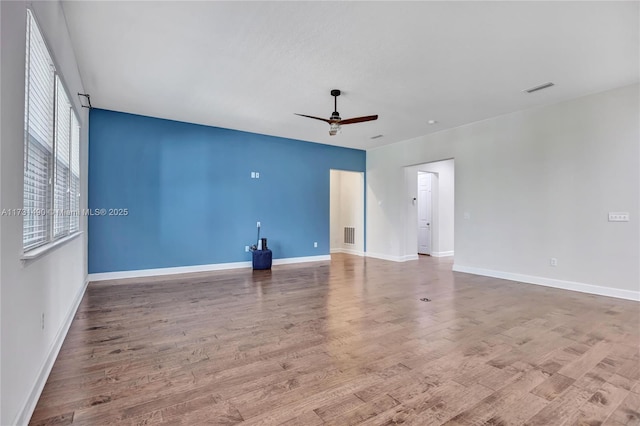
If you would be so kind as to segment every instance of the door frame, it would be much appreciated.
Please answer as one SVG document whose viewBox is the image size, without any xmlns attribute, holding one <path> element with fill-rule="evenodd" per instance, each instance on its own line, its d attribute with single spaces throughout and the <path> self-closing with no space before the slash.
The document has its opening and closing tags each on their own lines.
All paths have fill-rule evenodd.
<svg viewBox="0 0 640 426">
<path fill-rule="evenodd" d="M 339 252 L 361 256 L 365 256 L 366 248 L 366 173 L 359 171 L 336 169 L 331 168 L 329 172 L 330 185 L 329 186 L 329 207 L 330 211 L 329 218 L 329 250 L 330 254 Z M 359 175 L 361 181 L 358 185 L 358 193 L 354 195 L 358 198 L 355 200 L 358 211 L 356 214 L 359 216 L 358 223 L 353 225 L 360 225 L 361 230 L 356 229 L 355 239 L 356 243 L 353 249 L 342 247 L 334 247 L 334 243 L 332 239 L 332 228 L 333 224 L 332 217 L 334 207 L 333 202 L 334 197 L 331 180 L 335 177 L 340 177 L 344 174 L 352 174 Z"/>
<path fill-rule="evenodd" d="M 455 215 L 455 201 L 456 197 L 455 190 L 455 158 L 444 158 L 432 161 L 412 164 L 404 166 L 405 197 L 402 201 L 403 234 L 401 243 L 402 251 L 400 257 L 403 261 L 419 259 L 417 247 L 418 242 L 417 211 L 417 175 L 419 171 L 432 173 L 437 177 L 433 179 L 432 188 L 432 225 L 431 229 L 432 237 L 431 257 L 454 257 Z"/>
<path fill-rule="evenodd" d="M 421 171 L 417 171 L 417 183 L 416 211 L 417 221 L 416 225 L 417 229 L 417 249 L 416 247 L 417 254 L 431 255 L 433 251 L 433 230 L 436 226 L 433 208 L 433 192 L 434 181 L 437 185 L 437 173 L 433 172 Z M 420 214 L 421 210 L 420 179 L 424 175 L 429 175 L 429 196 L 426 205 L 429 223 L 427 223 L 428 229 L 428 248 L 427 252 L 421 252 L 420 245 L 421 245 L 420 236 Z"/>
</svg>

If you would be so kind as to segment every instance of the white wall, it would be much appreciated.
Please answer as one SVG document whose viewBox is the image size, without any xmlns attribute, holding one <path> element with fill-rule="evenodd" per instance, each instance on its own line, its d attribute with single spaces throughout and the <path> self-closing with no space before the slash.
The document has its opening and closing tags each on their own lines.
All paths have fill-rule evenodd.
<svg viewBox="0 0 640 426">
<path fill-rule="evenodd" d="M 2 413 L 3 413 L 2 406 L 2 388 L 1 383 L 3 383 L 2 378 L 2 367 L 1 363 L 2 355 L 2 341 L 1 337 L 2 323 L 2 288 L 1 284 L 2 270 L 2 245 L 0 242 L 0 424 L 3 418 Z M 3 126 L 2 125 L 3 118 L 2 111 L 2 102 L 0 101 L 0 146 L 1 148 L 3 138 L 1 130 Z M 2 150 L 0 147 L 0 200 L 1 202 L 2 186 Z M 0 65 L 0 99 L 3 99 L 2 86 L 2 68 Z M 0 40 L 2 33 L 2 7 L 0 7 Z M 2 227 L 0 222 L 0 241 L 2 241 Z M 0 52 L 0 64 L 2 64 L 1 51 Z"/>
<path fill-rule="evenodd" d="M 0 425 L 26 424 L 76 308 L 85 287 L 86 267 L 86 219 L 81 221 L 82 235 L 34 260 L 24 263 L 20 259 L 22 252 L 22 217 L 0 217 L 1 242 L 0 246 L 1 334 L 1 362 L 2 380 Z M 1 83 L 0 208 L 21 208 L 23 203 L 23 157 L 26 2 L 0 2 L 2 48 L 1 53 Z M 32 9 L 53 55 L 57 67 L 70 93 L 84 92 L 61 7 L 58 2 L 32 2 Z M 71 99 L 80 115 L 82 128 L 81 143 L 82 207 L 86 207 L 87 136 L 88 118 L 85 109 L 81 108 L 77 97 L 72 95 Z M 45 313 L 45 329 L 40 329 L 41 313 Z"/>
<path fill-rule="evenodd" d="M 341 248 L 342 244 L 340 210 L 341 190 L 341 172 L 338 170 L 330 170 L 330 251 L 336 251 Z"/>
<path fill-rule="evenodd" d="M 556 104 L 506 115 L 368 151 L 367 158 L 367 249 L 400 260 L 408 254 L 404 222 L 404 166 L 451 158 L 455 158 L 455 269 L 620 297 L 640 298 L 639 197 L 640 190 L 639 143 L 639 88 L 636 84 Z M 632 219 L 627 223 L 608 223 L 608 211 L 629 211 Z M 549 267 L 550 257 L 558 258 L 558 267 Z"/>
<path fill-rule="evenodd" d="M 337 170 L 330 170 L 330 177 L 330 247 L 332 252 L 345 252 L 355 254 L 362 254 L 364 251 L 364 180 L 363 173 Z M 344 227 L 355 227 L 355 244 L 344 244 Z"/>
<path fill-rule="evenodd" d="M 455 204 L 454 200 L 455 188 L 455 176 L 454 159 L 448 160 L 440 161 L 412 166 L 405 168 L 406 196 L 404 200 L 406 221 L 405 222 L 406 242 L 405 252 L 409 254 L 417 252 L 417 203 L 413 203 L 413 198 L 417 196 L 417 178 L 418 172 L 429 172 L 433 173 L 432 187 L 432 256 L 436 257 L 454 255 L 454 220 Z"/>
</svg>

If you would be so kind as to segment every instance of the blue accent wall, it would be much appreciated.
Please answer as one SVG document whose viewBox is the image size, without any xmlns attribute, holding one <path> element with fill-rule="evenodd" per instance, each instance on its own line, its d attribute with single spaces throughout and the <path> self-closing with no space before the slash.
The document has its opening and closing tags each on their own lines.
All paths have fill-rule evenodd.
<svg viewBox="0 0 640 426">
<path fill-rule="evenodd" d="M 255 243 L 257 235 L 256 221 L 261 221 L 261 236 L 266 237 L 274 259 L 329 254 L 329 169 L 365 172 L 365 151 L 337 147 L 257 134 L 97 109 L 90 111 L 89 148 L 89 176 L 88 205 L 90 209 L 128 209 L 127 216 L 88 216 L 88 239 L 89 273 L 97 273 L 247 261 L 251 260 L 251 253 L 244 252 L 244 247 Z M 252 170 L 260 173 L 260 179 L 250 179 Z M 318 248 L 313 247 L 313 241 L 318 241 Z"/>
</svg>

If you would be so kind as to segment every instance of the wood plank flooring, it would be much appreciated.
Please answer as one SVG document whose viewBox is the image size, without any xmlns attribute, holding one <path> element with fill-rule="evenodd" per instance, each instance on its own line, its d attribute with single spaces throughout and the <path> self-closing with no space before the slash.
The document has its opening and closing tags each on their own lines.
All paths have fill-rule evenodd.
<svg viewBox="0 0 640 426">
<path fill-rule="evenodd" d="M 395 425 L 640 425 L 640 303 L 451 272 L 451 260 L 422 257 L 417 261 L 397 263 L 345 255 L 333 255 L 330 262 L 273 267 L 272 271 L 243 270 L 90 284 L 32 417 L 31 424 L 130 425 L 154 424 L 173 425 L 217 424 L 222 425 Z"/>
</svg>

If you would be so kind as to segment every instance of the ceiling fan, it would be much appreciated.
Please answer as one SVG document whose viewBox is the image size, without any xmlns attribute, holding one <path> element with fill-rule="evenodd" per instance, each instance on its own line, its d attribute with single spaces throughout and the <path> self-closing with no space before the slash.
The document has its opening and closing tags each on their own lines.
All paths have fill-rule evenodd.
<svg viewBox="0 0 640 426">
<path fill-rule="evenodd" d="M 333 89 L 330 93 L 334 98 L 334 111 L 329 119 L 322 118 L 308 115 L 300 114 L 294 114 L 301 116 L 318 120 L 326 122 L 330 125 L 330 129 L 329 134 L 332 136 L 336 135 L 341 128 L 341 125 L 351 124 L 369 121 L 377 120 L 378 115 L 372 115 L 346 119 L 342 119 L 339 114 L 337 110 L 337 97 L 341 95 L 341 91 L 337 89 Z"/>
</svg>

